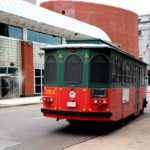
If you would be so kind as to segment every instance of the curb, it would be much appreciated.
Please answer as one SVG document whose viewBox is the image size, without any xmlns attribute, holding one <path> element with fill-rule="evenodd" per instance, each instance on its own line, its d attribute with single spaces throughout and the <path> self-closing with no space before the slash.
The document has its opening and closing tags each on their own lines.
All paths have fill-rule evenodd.
<svg viewBox="0 0 150 150">
<path fill-rule="evenodd" d="M 0 104 L 0 108 L 14 107 L 19 106 L 32 105 L 38 104 L 42 104 L 42 102 L 34 102 L 32 103 L 28 103 L 14 104 Z"/>
</svg>

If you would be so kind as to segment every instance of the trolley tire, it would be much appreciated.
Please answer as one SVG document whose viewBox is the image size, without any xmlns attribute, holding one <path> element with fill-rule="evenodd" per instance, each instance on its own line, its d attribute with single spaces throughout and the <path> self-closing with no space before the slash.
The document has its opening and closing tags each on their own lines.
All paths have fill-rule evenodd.
<svg viewBox="0 0 150 150">
<path fill-rule="evenodd" d="M 141 116 L 144 112 L 144 107 L 142 107 L 142 109 L 140 110 L 140 114 Z"/>
<path fill-rule="evenodd" d="M 126 126 L 127 123 L 125 118 L 120 120 L 117 122 L 118 127 L 120 128 Z"/>
<path fill-rule="evenodd" d="M 144 113 L 144 108 L 146 108 L 148 103 L 146 99 L 147 98 L 144 98 L 142 108 L 140 111 L 140 115 Z"/>
</svg>

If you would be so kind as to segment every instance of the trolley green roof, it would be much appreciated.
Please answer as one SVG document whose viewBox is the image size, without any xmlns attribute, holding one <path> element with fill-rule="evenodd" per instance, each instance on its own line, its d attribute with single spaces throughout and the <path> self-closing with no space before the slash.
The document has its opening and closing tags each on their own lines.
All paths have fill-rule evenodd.
<svg viewBox="0 0 150 150">
<path fill-rule="evenodd" d="M 147 65 L 147 64 L 140 60 L 136 58 L 132 55 L 128 53 L 124 50 L 120 48 L 117 44 L 102 40 L 103 39 L 97 39 L 94 38 L 90 39 L 68 39 L 67 42 L 69 44 L 56 45 L 52 45 L 41 48 L 41 50 L 49 50 L 66 49 L 87 49 L 85 48 L 94 49 L 101 49 L 106 48 L 106 50 L 112 50 L 116 52 L 120 53 L 129 57 L 137 61 L 146 65 Z"/>
</svg>

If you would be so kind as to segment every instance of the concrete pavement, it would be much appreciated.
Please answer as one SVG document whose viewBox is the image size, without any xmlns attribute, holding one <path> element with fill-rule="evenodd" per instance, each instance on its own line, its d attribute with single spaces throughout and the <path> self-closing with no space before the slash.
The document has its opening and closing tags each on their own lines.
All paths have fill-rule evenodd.
<svg viewBox="0 0 150 150">
<path fill-rule="evenodd" d="M 98 137 L 70 147 L 63 150 L 104 150 L 139 150 L 143 149 L 146 150 L 150 150 L 150 108 L 150 93 L 147 93 L 148 106 L 145 110 L 145 113 L 137 118 L 137 120 L 134 120 L 132 121 L 127 125 L 117 130 L 112 133 L 106 135 L 100 136 L 98 136 Z"/>
<path fill-rule="evenodd" d="M 38 104 L 42 103 L 41 96 L 36 96 L 38 97 L 30 97 L 16 98 L 10 99 L 0 100 L 0 108 L 7 107 L 18 106 L 29 105 L 34 104 Z"/>
<path fill-rule="evenodd" d="M 143 150 L 150 150 L 150 118 L 145 118 L 143 119 L 138 121 L 134 121 L 130 123 L 126 126 L 115 131 L 115 132 L 105 135 L 101 136 L 98 136 L 98 137 L 87 141 L 73 146 L 65 149 L 66 150 Z"/>
<path fill-rule="evenodd" d="M 150 142 L 150 97 L 150 93 L 147 93 L 147 100 L 149 101 L 148 108 L 144 109 L 146 110 L 146 116 L 141 119 L 136 121 L 132 121 L 126 126 L 122 128 L 121 128 L 114 132 L 106 135 L 100 136 L 96 138 L 89 140 L 85 142 L 81 143 L 78 144 L 65 149 L 66 150 L 80 150 L 78 149 L 87 150 L 104 150 L 102 149 L 111 150 L 139 150 L 143 149 L 146 150 L 150 150 L 150 146 L 149 148 Z M 0 108 L 3 107 L 8 107 L 20 105 L 26 105 L 33 104 L 42 103 L 41 98 L 42 97 L 28 97 L 26 98 L 21 98 L 5 100 L 0 100 Z"/>
</svg>

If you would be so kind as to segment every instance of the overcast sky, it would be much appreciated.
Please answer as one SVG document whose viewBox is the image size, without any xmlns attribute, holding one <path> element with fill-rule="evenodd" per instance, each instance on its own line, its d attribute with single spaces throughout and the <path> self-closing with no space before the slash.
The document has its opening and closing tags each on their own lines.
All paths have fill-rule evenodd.
<svg viewBox="0 0 150 150">
<path fill-rule="evenodd" d="M 78 1 L 82 1 L 93 2 L 97 3 L 106 4 L 108 5 L 120 7 L 125 9 L 130 10 L 138 14 L 138 15 L 149 14 L 150 14 L 150 1 L 148 0 L 75 0 Z M 49 1 L 47 0 L 37 0 L 39 4 L 40 3 L 44 1 Z"/>
</svg>

